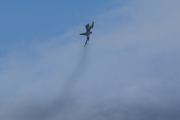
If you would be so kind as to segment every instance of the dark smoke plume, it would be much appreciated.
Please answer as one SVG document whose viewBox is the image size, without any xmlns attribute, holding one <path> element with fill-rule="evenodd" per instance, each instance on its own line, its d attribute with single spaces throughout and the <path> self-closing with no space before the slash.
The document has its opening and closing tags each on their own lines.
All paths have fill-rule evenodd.
<svg viewBox="0 0 180 120">
<path fill-rule="evenodd" d="M 73 89 L 74 89 L 75 84 L 76 84 L 81 76 L 81 74 L 85 68 L 84 66 L 86 66 L 86 61 L 88 52 L 88 48 L 89 47 L 85 48 L 82 52 L 79 60 L 76 67 L 73 72 L 72 72 L 67 80 L 66 85 L 65 83 L 64 89 L 62 95 L 62 97 L 66 97 L 64 98 L 72 96 L 71 94 Z"/>
<path fill-rule="evenodd" d="M 16 117 L 19 119 L 25 119 L 29 118 L 31 120 L 31 119 L 36 120 L 47 120 L 52 118 L 55 116 L 59 115 L 61 116 L 62 114 L 63 119 L 67 119 L 67 113 L 72 112 L 74 111 L 76 104 L 76 99 L 75 99 L 72 91 L 74 90 L 76 84 L 81 76 L 81 74 L 85 67 L 83 66 L 86 66 L 86 62 L 88 50 L 88 47 L 84 49 L 81 54 L 76 67 L 70 75 L 66 82 L 62 92 L 62 94 L 52 101 L 48 104 L 39 106 L 34 106 L 29 109 L 24 111 L 22 118 L 20 118 Z"/>
</svg>

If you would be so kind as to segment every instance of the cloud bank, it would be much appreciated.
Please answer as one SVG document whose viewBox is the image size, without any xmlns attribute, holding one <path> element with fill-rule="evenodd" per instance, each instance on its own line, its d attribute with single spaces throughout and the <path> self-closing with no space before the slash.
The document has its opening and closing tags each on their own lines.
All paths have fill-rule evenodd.
<svg viewBox="0 0 180 120">
<path fill-rule="evenodd" d="M 120 7 L 96 17 L 95 20 L 95 25 L 91 39 L 85 49 L 83 47 L 85 41 L 81 41 L 81 36 L 76 35 L 78 31 L 85 30 L 78 27 L 74 28 L 58 38 L 47 41 L 43 43 L 39 43 L 32 45 L 26 45 L 27 47 L 22 50 L 16 50 L 11 52 L 6 56 L 0 58 L 1 63 L 0 76 L 0 118 L 4 120 L 57 120 L 61 119 L 66 120 L 74 119 L 75 120 L 107 120 L 111 119 L 116 120 L 142 120 L 147 119 L 162 120 L 180 120 L 180 102 L 179 85 L 180 73 L 180 55 L 179 40 L 180 36 L 179 32 L 180 24 L 179 8 L 180 2 L 177 0 L 170 1 L 166 0 L 153 0 L 149 1 L 137 0 L 129 3 L 125 6 Z"/>
</svg>

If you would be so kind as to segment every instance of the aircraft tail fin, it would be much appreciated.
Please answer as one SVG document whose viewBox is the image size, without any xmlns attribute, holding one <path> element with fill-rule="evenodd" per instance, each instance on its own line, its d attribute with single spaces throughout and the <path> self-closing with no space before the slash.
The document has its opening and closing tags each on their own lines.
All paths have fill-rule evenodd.
<svg viewBox="0 0 180 120">
<path fill-rule="evenodd" d="M 94 26 L 94 21 L 93 21 L 90 27 L 91 30 Z"/>
<path fill-rule="evenodd" d="M 94 22 L 93 20 L 91 27 L 92 25 L 92 29 L 94 26 Z"/>
</svg>

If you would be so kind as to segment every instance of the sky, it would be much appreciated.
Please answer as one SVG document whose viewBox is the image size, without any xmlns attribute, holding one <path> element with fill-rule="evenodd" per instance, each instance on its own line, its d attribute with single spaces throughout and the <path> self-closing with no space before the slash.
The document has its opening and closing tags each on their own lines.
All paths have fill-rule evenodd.
<svg viewBox="0 0 180 120">
<path fill-rule="evenodd" d="M 8 1 L 2 0 L 0 3 L 0 66 L 0 119 L 5 120 L 105 120 L 180 120 L 180 80 L 180 47 L 180 30 L 180 7 L 180 0 L 153 0 L 149 1 L 139 0 L 101 0 L 97 1 L 93 0 L 89 1 L 55 0 L 38 0 L 25 1 L 21 0 Z M 86 37 L 78 35 L 85 31 L 85 25 L 92 22 L 94 20 L 94 27 L 87 45 L 84 49 Z"/>
</svg>

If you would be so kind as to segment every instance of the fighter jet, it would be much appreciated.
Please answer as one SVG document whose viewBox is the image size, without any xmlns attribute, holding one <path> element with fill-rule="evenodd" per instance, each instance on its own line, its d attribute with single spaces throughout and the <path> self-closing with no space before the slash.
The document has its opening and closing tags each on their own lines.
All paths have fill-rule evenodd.
<svg viewBox="0 0 180 120">
<path fill-rule="evenodd" d="M 84 35 L 88 38 L 87 39 L 84 46 L 85 47 L 87 43 L 87 41 L 89 41 L 90 36 L 89 38 L 90 34 L 92 34 L 91 30 L 94 26 L 94 22 L 93 21 L 91 26 L 88 25 L 90 24 L 88 24 L 85 26 L 86 30 L 86 32 L 85 33 L 81 33 L 80 35 Z"/>
</svg>

